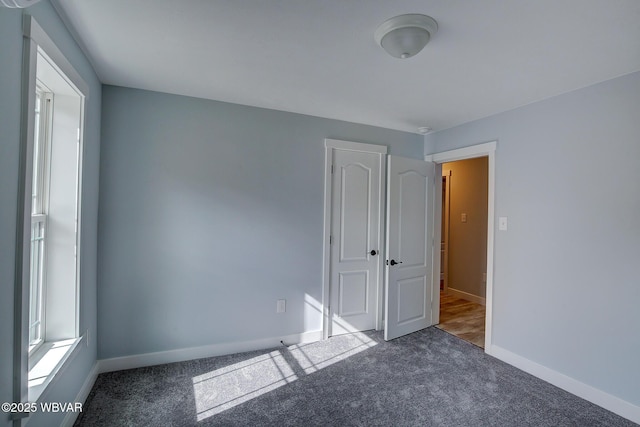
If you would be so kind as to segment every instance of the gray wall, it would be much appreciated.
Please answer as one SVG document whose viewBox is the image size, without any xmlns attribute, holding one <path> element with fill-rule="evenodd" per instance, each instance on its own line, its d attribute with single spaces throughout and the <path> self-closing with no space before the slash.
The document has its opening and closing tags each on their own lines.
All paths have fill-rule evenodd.
<svg viewBox="0 0 640 427">
<path fill-rule="evenodd" d="M 496 155 L 496 216 L 508 216 L 509 231 L 495 231 L 494 344 L 512 352 L 632 403 L 640 406 L 640 372 L 638 368 L 640 311 L 640 226 L 638 220 L 640 209 L 640 72 L 625 76 L 428 136 L 425 146 L 429 154 L 498 139 Z"/>
<path fill-rule="evenodd" d="M 207 345 L 269 338 L 321 329 L 321 316 L 304 298 L 321 301 L 324 159 L 324 137 L 388 145 L 391 153 L 421 159 L 424 139 L 418 135 L 295 114 L 105 85 L 103 89 L 103 114 L 100 199 L 98 322 L 99 359 Z M 276 299 L 287 299 L 287 313 L 276 315 Z"/>
<path fill-rule="evenodd" d="M 13 401 L 12 393 L 14 308 L 15 245 L 19 163 L 22 54 L 22 10 L 0 8 L 0 218 L 0 289 L 0 381 L 0 403 Z M 45 0 L 25 10 L 36 19 L 73 65 L 90 87 L 91 94 L 87 104 L 85 143 L 82 242 L 80 326 L 81 332 L 88 328 L 92 337 L 96 336 L 96 290 L 98 182 L 101 87 L 94 72 L 84 56 L 69 34 L 49 2 Z M 83 348 L 70 366 L 59 376 L 59 380 L 48 390 L 45 400 L 61 402 L 74 401 L 96 359 L 96 341 L 91 339 L 88 347 Z M 29 426 L 50 426 L 60 424 L 65 414 L 44 414 L 38 413 L 29 422 Z M 11 426 L 7 414 L 0 414 L 0 426 Z"/>
<path fill-rule="evenodd" d="M 453 289 L 484 298 L 486 293 L 483 275 L 486 271 L 488 175 L 488 157 L 482 157 L 443 164 L 442 169 L 444 175 L 450 172 L 450 193 L 448 271 L 448 289 Z M 467 221 L 463 223 L 460 216 L 464 213 L 467 217 Z"/>
</svg>

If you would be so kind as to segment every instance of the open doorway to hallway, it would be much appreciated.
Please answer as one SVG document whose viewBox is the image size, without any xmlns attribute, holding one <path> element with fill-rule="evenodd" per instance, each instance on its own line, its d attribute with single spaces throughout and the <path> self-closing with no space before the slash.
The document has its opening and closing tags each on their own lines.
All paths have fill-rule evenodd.
<svg viewBox="0 0 640 427">
<path fill-rule="evenodd" d="M 440 281 L 440 322 L 437 327 L 483 348 L 485 339 L 487 248 L 488 188 L 488 157 L 479 157 L 442 164 L 442 215 Z"/>
</svg>

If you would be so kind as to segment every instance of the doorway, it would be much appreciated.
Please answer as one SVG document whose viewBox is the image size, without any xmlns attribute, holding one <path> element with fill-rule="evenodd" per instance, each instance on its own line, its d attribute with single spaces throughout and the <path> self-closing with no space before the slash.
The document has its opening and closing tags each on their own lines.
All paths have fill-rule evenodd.
<svg viewBox="0 0 640 427">
<path fill-rule="evenodd" d="M 459 337 L 480 347 L 484 347 L 485 324 L 487 225 L 488 181 L 488 158 L 485 156 L 442 164 L 442 210 L 441 253 L 440 322 L 437 327 Z"/>
<path fill-rule="evenodd" d="M 492 354 L 492 327 L 493 289 L 494 273 L 493 268 L 494 246 L 495 214 L 494 208 L 495 194 L 495 154 L 497 141 L 488 142 L 458 149 L 427 155 L 425 156 L 425 160 L 434 162 L 441 171 L 444 164 L 461 160 L 472 159 L 484 156 L 487 160 L 487 181 L 486 251 L 486 276 L 482 277 L 485 285 L 485 311 L 484 322 L 485 326 L 484 339 L 484 349 L 487 354 Z M 433 302 L 434 324 L 441 323 L 440 302 L 440 286 L 434 286 Z M 434 263 L 434 268 L 441 269 L 440 260 Z M 462 211 L 458 213 L 457 221 L 463 221 Z M 438 226 L 435 231 L 439 234 L 436 239 L 440 239 L 441 230 Z M 436 277 L 441 278 L 439 270 Z M 466 219 L 469 220 L 468 211 Z M 437 190 L 442 191 L 441 186 Z M 440 196 L 436 200 L 440 202 Z"/>
</svg>

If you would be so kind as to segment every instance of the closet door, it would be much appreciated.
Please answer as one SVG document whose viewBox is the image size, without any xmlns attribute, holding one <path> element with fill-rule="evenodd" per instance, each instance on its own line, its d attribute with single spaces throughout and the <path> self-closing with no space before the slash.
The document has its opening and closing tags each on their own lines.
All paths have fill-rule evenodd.
<svg viewBox="0 0 640 427">
<path fill-rule="evenodd" d="M 435 165 L 425 161 L 394 156 L 388 156 L 388 163 L 386 252 L 385 281 L 385 314 L 384 339 L 389 340 L 420 330 L 432 325 L 431 303 L 433 280 L 432 268 L 434 209 L 434 187 Z"/>
<path fill-rule="evenodd" d="M 384 166 L 383 155 L 376 153 L 343 150 L 335 149 L 333 153 L 332 196 L 331 254 L 330 313 L 332 335 L 375 329 L 377 325 L 378 288 L 380 272 L 380 252 L 381 209 L 383 182 L 380 171 Z"/>
</svg>

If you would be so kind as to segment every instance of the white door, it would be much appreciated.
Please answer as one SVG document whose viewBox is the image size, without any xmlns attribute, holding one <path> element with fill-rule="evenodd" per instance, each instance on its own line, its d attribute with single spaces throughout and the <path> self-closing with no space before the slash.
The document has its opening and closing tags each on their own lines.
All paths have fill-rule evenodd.
<svg viewBox="0 0 640 427">
<path fill-rule="evenodd" d="M 330 301 L 331 335 L 335 335 L 372 329 L 376 328 L 378 286 L 380 271 L 380 208 L 382 190 L 381 173 L 384 157 L 380 154 L 334 149 L 333 156 L 332 191 Z"/>
<path fill-rule="evenodd" d="M 388 157 L 387 215 L 387 231 L 385 305 L 385 326 L 384 339 L 389 340 L 431 326 L 432 322 L 431 304 L 433 280 L 432 270 L 434 203 L 434 180 L 435 164 L 424 161 L 393 156 Z"/>
</svg>

